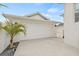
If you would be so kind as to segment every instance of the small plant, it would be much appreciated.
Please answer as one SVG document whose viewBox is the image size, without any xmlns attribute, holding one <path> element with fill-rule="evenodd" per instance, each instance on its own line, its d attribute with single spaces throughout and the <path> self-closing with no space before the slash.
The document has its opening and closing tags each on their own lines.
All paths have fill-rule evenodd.
<svg viewBox="0 0 79 59">
<path fill-rule="evenodd" d="M 5 26 L 2 27 L 3 31 L 4 30 L 9 34 L 10 38 L 10 48 L 13 48 L 13 39 L 17 34 L 21 32 L 25 34 L 26 33 L 25 30 L 25 26 L 16 22 L 14 23 L 7 22 Z"/>
</svg>

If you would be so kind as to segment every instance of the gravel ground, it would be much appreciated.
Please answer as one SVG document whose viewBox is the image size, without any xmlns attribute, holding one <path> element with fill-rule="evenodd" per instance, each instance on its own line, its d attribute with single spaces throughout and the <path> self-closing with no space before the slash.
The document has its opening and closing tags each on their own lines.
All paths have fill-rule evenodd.
<svg viewBox="0 0 79 59">
<path fill-rule="evenodd" d="M 15 42 L 14 45 L 15 47 L 11 49 L 10 50 L 9 45 L 0 55 L 1 56 L 14 56 L 14 54 L 19 43 L 20 42 Z"/>
</svg>

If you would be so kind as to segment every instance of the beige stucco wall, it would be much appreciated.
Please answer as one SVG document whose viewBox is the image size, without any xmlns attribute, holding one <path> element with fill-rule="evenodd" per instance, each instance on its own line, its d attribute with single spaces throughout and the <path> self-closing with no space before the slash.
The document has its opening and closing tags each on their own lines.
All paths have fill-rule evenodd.
<svg viewBox="0 0 79 59">
<path fill-rule="evenodd" d="M 18 18 L 14 18 L 8 17 L 8 19 L 12 22 L 18 22 L 24 24 L 26 27 L 26 31 L 27 29 L 26 35 L 22 34 L 17 35 L 14 40 L 16 41 L 23 40 L 37 39 L 40 38 L 52 37 L 56 37 L 56 34 L 54 26 L 52 22 L 50 21 L 41 21 L 39 20 L 40 21 L 36 20 L 23 19 L 19 18 L 18 20 Z"/>
<path fill-rule="evenodd" d="M 74 4 L 69 4 L 71 3 L 67 4 L 69 3 L 65 4 L 65 8 L 64 19 L 65 19 L 64 22 L 64 41 L 65 43 L 75 47 L 79 48 L 79 22 L 77 22 L 75 23 L 74 10 Z"/>
<path fill-rule="evenodd" d="M 0 53 L 2 53 L 5 49 L 5 47 L 6 49 L 9 44 L 9 37 L 5 31 L 1 30 L 0 31 Z"/>
</svg>

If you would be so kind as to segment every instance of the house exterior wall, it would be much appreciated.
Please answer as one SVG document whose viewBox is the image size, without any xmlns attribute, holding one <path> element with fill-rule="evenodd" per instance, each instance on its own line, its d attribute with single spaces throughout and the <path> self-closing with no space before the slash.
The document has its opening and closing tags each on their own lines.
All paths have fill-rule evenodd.
<svg viewBox="0 0 79 59">
<path fill-rule="evenodd" d="M 64 22 L 64 41 L 65 43 L 75 47 L 79 48 L 79 22 L 76 23 L 75 21 L 74 12 L 74 4 L 68 3 L 70 4 L 66 3 L 68 4 L 65 4 L 65 8 L 64 19 L 65 19 Z"/>
<path fill-rule="evenodd" d="M 9 44 L 9 41 L 10 39 L 6 32 L 2 30 L 0 30 L 0 53 L 1 53 L 6 49 Z"/>
<path fill-rule="evenodd" d="M 22 33 L 18 35 L 14 38 L 15 41 L 24 40 L 36 39 L 41 38 L 54 37 L 56 37 L 56 34 L 54 26 L 52 22 L 48 21 L 40 21 L 36 20 L 38 21 L 34 20 L 23 19 L 19 19 L 15 18 L 17 19 L 11 18 L 9 17 L 8 19 L 12 22 L 16 22 L 24 24 L 26 27 L 26 32 L 27 30 L 26 35 L 22 34 Z"/>
</svg>

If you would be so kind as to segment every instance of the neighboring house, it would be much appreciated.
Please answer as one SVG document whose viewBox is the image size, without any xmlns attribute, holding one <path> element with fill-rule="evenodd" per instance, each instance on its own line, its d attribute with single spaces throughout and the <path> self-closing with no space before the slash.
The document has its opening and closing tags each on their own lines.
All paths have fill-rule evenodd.
<svg viewBox="0 0 79 59">
<path fill-rule="evenodd" d="M 35 13 L 33 14 L 28 16 L 24 15 L 26 16 L 19 16 L 8 14 L 3 14 L 3 15 L 6 19 L 8 21 L 13 22 L 11 23 L 17 22 L 22 24 L 25 25 L 27 33 L 26 31 L 26 35 L 22 34 L 20 34 L 15 37 L 14 38 L 14 42 L 17 42 L 21 40 L 25 40 L 36 39 L 46 38 L 53 37 L 57 37 L 56 32 L 57 32 L 56 29 L 55 24 L 57 24 L 57 22 L 51 21 L 47 18 L 41 14 L 39 13 Z M 9 44 L 9 35 L 5 32 L 3 31 L 5 30 L 1 31 L 0 32 L 1 36 L 0 34 L 0 46 L 1 50 L 0 48 L 0 53 L 4 51 L 5 47 L 6 49 Z M 5 25 L 5 24 L 6 23 L 2 24 Z"/>
<path fill-rule="evenodd" d="M 41 14 L 40 13 L 36 13 L 28 16 L 24 15 L 26 16 L 19 16 L 7 14 L 4 14 L 4 18 L 5 16 L 6 18 L 7 19 L 11 22 L 18 22 L 24 24 L 26 28 L 27 32 L 25 33 L 28 33 L 24 36 L 23 34 L 20 35 L 22 36 L 18 35 L 15 40 L 18 41 L 18 39 L 21 40 L 27 40 L 34 39 L 45 38 L 52 37 L 56 37 L 56 33 L 54 23 L 52 22 L 47 18 Z"/>
<path fill-rule="evenodd" d="M 14 42 L 17 42 L 21 40 L 25 40 L 36 39 L 46 38 L 53 37 L 57 37 L 58 33 L 56 36 L 57 31 L 56 30 L 55 24 L 59 24 L 57 23 L 59 22 L 51 21 L 43 15 L 39 13 L 34 13 L 34 14 L 26 16 L 27 15 L 23 16 L 19 16 L 8 14 L 3 14 L 3 15 L 6 19 L 8 21 L 13 22 L 11 23 L 17 22 L 22 24 L 25 25 L 26 29 L 26 35 L 22 34 L 20 34 L 15 37 L 14 38 Z M 3 31 L 1 31 L 0 34 L 1 34 L 0 39 L 0 49 L 1 47 L 0 52 L 1 53 L 9 44 L 9 37 L 7 33 Z M 2 24 L 5 25 L 5 24 L 6 23 Z"/>
<path fill-rule="evenodd" d="M 43 15 L 38 12 L 30 15 L 24 15 L 24 17 L 28 17 L 30 19 L 41 20 L 50 20 Z"/>
</svg>

